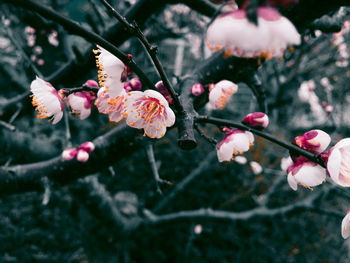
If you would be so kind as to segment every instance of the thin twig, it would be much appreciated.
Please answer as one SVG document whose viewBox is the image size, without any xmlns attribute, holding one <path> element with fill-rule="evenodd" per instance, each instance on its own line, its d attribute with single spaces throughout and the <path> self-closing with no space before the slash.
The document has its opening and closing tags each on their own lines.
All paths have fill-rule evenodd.
<svg viewBox="0 0 350 263">
<path fill-rule="evenodd" d="M 125 65 L 129 66 L 131 70 L 137 74 L 142 82 L 147 86 L 152 87 L 153 85 L 145 73 L 137 66 L 135 62 L 122 52 L 115 46 L 105 39 L 97 34 L 87 29 L 86 29 L 76 22 L 68 18 L 45 6 L 35 2 L 31 0 L 0 0 L 3 2 L 7 2 L 14 5 L 19 6 L 38 13 L 39 14 L 48 19 L 55 21 L 64 27 L 69 32 L 82 37 L 89 41 L 91 41 L 104 48 L 120 59 Z"/>
<path fill-rule="evenodd" d="M 65 89 L 67 92 L 67 96 L 76 92 L 87 91 L 93 92 L 96 93 L 98 92 L 99 88 L 83 85 L 82 87 L 71 88 L 69 89 Z"/>
<path fill-rule="evenodd" d="M 157 166 L 154 155 L 153 147 L 154 146 L 150 143 L 146 145 L 146 153 L 151 166 L 151 169 L 155 180 L 157 191 L 161 196 L 162 194 L 162 192 L 159 183 L 163 183 L 164 181 L 159 176 L 159 174 Z"/>
<path fill-rule="evenodd" d="M 201 127 L 196 123 L 195 122 L 194 127 L 201 137 L 202 137 L 211 144 L 215 146 L 216 146 L 218 142 L 217 141 L 215 138 L 212 138 L 206 135 Z"/>
<path fill-rule="evenodd" d="M 202 172 L 208 169 L 214 160 L 216 156 L 216 151 L 212 151 L 214 152 L 209 153 L 205 159 L 187 176 L 179 183 L 176 186 L 169 194 L 154 207 L 153 212 L 157 212 L 161 211 L 164 207 L 180 193 L 194 180 L 200 175 L 202 174 Z"/>
<path fill-rule="evenodd" d="M 16 127 L 4 121 L 0 120 L 0 126 L 1 126 L 11 131 L 15 131 L 16 129 Z"/>
</svg>

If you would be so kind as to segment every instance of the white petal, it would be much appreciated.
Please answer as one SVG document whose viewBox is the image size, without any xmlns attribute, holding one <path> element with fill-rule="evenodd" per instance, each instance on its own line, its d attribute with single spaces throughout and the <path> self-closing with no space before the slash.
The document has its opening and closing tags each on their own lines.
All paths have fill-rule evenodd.
<svg viewBox="0 0 350 263">
<path fill-rule="evenodd" d="M 170 107 L 166 107 L 166 127 L 170 127 L 174 125 L 175 121 L 175 117 L 176 119 L 175 115 L 173 111 Z"/>
<path fill-rule="evenodd" d="M 223 143 L 217 150 L 217 154 L 219 162 L 228 161 L 230 161 L 232 159 L 233 153 L 233 148 L 232 144 L 234 143 L 230 142 L 232 143 Z"/>
<path fill-rule="evenodd" d="M 326 177 L 326 170 L 320 166 L 318 165 L 314 166 L 310 166 L 306 164 L 304 164 L 300 169 L 294 176 L 296 180 L 297 181 L 302 184 L 307 186 L 312 187 L 322 184 Z"/>
<path fill-rule="evenodd" d="M 61 111 L 59 112 L 54 114 L 53 120 L 52 124 L 56 124 L 57 123 L 61 120 L 63 116 L 63 112 Z"/>
<path fill-rule="evenodd" d="M 343 218 L 341 226 L 341 233 L 343 238 L 346 239 L 350 236 L 350 213 L 349 213 Z"/>
<path fill-rule="evenodd" d="M 167 101 L 162 94 L 154 90 L 146 90 L 144 93 L 145 96 L 147 96 L 155 98 L 162 102 L 162 103 L 168 107 L 168 103 Z"/>
<path fill-rule="evenodd" d="M 336 148 L 334 148 L 329 156 L 327 164 L 327 169 L 330 175 L 330 176 L 335 183 L 340 184 L 339 180 L 339 176 L 341 161 L 341 155 L 340 151 Z"/>
<path fill-rule="evenodd" d="M 288 176 L 287 178 L 289 186 L 295 191 L 297 190 L 298 186 L 298 184 L 296 180 L 292 174 L 292 172 L 291 172 L 287 174 L 289 175 Z"/>
</svg>

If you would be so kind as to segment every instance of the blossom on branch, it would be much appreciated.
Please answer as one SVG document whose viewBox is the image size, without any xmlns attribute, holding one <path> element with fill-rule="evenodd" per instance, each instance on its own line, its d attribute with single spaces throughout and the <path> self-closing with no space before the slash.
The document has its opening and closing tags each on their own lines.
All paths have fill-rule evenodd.
<svg viewBox="0 0 350 263">
<path fill-rule="evenodd" d="M 251 58 L 252 57 L 261 57 L 269 59 L 273 57 L 278 57 L 282 56 L 285 50 L 288 45 L 300 45 L 300 36 L 293 24 L 286 18 L 280 15 L 278 11 L 272 8 L 266 7 L 259 7 L 257 11 L 258 17 L 258 25 L 251 23 L 246 16 L 246 10 L 240 9 L 222 14 L 215 19 L 208 29 L 207 34 L 207 44 L 211 50 L 225 50 L 225 56 L 234 56 Z"/>
<path fill-rule="evenodd" d="M 95 94 L 92 92 L 86 91 L 82 91 L 80 92 L 76 92 L 72 94 L 68 95 L 67 102 L 71 108 L 73 113 L 75 113 L 80 120 L 84 120 L 85 119 L 91 114 L 92 105 L 92 101 L 96 98 Z"/>
<path fill-rule="evenodd" d="M 50 122 L 52 119 L 52 124 L 56 124 L 62 119 L 63 115 L 64 106 L 62 98 L 64 95 L 63 93 L 59 93 L 50 83 L 43 80 L 38 77 L 31 83 L 30 89 L 32 93 L 32 103 L 35 108 L 38 112 L 37 117 L 42 119 L 49 118 Z"/>
<path fill-rule="evenodd" d="M 166 131 L 166 127 L 170 127 L 174 125 L 175 121 L 175 115 L 169 106 L 168 101 L 159 92 L 152 90 L 146 90 L 145 92 L 137 91 L 133 91 L 126 94 L 124 100 L 125 108 L 122 114 L 125 116 L 127 124 L 133 128 L 144 129 L 146 135 L 152 138 L 160 138 L 164 136 Z"/>
<path fill-rule="evenodd" d="M 254 137 L 252 133 L 248 131 L 246 131 L 224 127 L 222 131 L 226 134 L 224 138 L 217 146 L 217 154 L 219 162 L 228 161 L 234 160 L 233 155 L 237 155 L 247 151 L 249 150 L 250 146 L 252 146 L 254 141 Z"/>
<path fill-rule="evenodd" d="M 319 154 L 326 150 L 326 149 L 329 145 L 331 141 L 331 139 L 329 135 L 325 132 L 321 130 L 312 130 L 305 133 L 301 136 L 298 136 L 294 138 L 293 144 L 297 145 L 297 146 L 310 152 L 315 154 Z"/>
<path fill-rule="evenodd" d="M 95 104 L 98 109 L 100 113 L 108 114 L 109 116 L 109 120 L 114 122 L 118 122 L 122 120 L 124 116 L 122 113 L 125 107 L 124 103 L 124 99 L 126 92 L 123 90 L 118 96 L 114 98 L 110 98 L 105 89 L 106 88 L 102 88 L 98 91 L 97 96 L 97 98 L 95 102 Z"/>
<path fill-rule="evenodd" d="M 234 83 L 230 81 L 226 80 L 223 80 L 213 85 L 210 86 L 209 101 L 210 106 L 215 109 L 224 109 L 226 105 L 234 93 L 236 93 L 238 89 L 238 86 Z"/>
<path fill-rule="evenodd" d="M 114 98 L 118 96 L 123 91 L 124 87 L 124 83 L 126 80 L 127 68 L 122 61 L 106 50 L 101 47 L 100 46 L 97 50 L 93 50 L 96 56 L 96 64 L 99 69 L 98 72 L 99 85 L 102 87 L 105 87 L 106 92 L 110 98 Z"/>
<path fill-rule="evenodd" d="M 198 83 L 194 84 L 191 88 L 191 94 L 195 96 L 199 96 L 204 93 L 204 88 L 202 84 L 201 83 Z"/>
<path fill-rule="evenodd" d="M 299 185 L 312 190 L 314 189 L 310 187 L 317 186 L 321 184 L 325 181 L 326 175 L 326 170 L 319 165 L 310 161 L 306 157 L 300 156 L 302 157 L 297 158 L 295 162 L 287 169 L 288 174 L 288 178 L 287 178 L 289 186 L 296 192 L 299 183 Z"/>
<path fill-rule="evenodd" d="M 330 176 L 334 182 L 342 186 L 346 187 L 350 187 L 350 138 L 346 138 L 338 142 L 329 152 L 327 164 L 327 170 Z"/>
<path fill-rule="evenodd" d="M 265 128 L 267 127 L 269 123 L 269 119 L 267 115 L 265 113 L 259 112 L 253 112 L 255 113 L 250 113 L 244 118 L 242 122 L 247 125 L 251 127 L 264 129 Z"/>
</svg>

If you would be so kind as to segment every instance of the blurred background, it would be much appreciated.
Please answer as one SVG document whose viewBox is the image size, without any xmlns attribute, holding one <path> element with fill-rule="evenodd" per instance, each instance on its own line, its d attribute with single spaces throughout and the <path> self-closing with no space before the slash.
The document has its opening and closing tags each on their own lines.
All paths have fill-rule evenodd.
<svg viewBox="0 0 350 263">
<path fill-rule="evenodd" d="M 177 145 L 177 129 L 171 129 L 165 137 L 153 143 L 155 161 L 160 177 L 167 182 L 160 184 L 162 196 L 157 190 L 146 147 L 128 154 L 107 168 L 66 185 L 58 185 L 45 178 L 42 191 L 0 196 L 0 262 L 349 262 L 349 242 L 342 239 L 340 229 L 342 217 L 350 203 L 350 193 L 346 188 L 334 187 L 330 181 L 312 190 L 300 188 L 295 192 L 288 186 L 286 174 L 281 168 L 281 159 L 288 156 L 288 151 L 256 136 L 256 144 L 249 152 L 229 163 L 219 163 L 216 156 L 216 148 L 198 135 L 199 147 L 190 151 L 180 150 Z M 5 166 L 37 162 L 60 155 L 65 148 L 89 141 L 121 124 L 110 123 L 106 115 L 99 114 L 94 106 L 91 117 L 82 121 L 67 113 L 68 118 L 54 126 L 45 120 L 37 119 L 29 95 L 30 82 L 37 76 L 53 83 L 57 89 L 81 86 L 88 79 L 98 79 L 92 49 L 96 47 L 82 38 L 68 34 L 61 26 L 34 13 L 8 4 L 0 3 L 0 78 L 1 82 L 0 105 L 0 165 Z M 322 129 L 331 135 L 333 143 L 350 135 L 349 52 L 349 23 L 345 22 L 342 31 L 336 34 L 310 30 L 303 32 L 303 44 L 285 53 L 283 60 L 273 59 L 263 63 L 258 70 L 266 93 L 270 122 L 267 132 L 285 141 L 292 141 L 294 137 L 312 129 Z M 137 20 L 149 41 L 159 47 L 159 57 L 174 85 L 184 76 L 200 65 L 210 54 L 205 45 L 205 31 L 211 19 L 205 11 L 195 10 L 183 4 L 167 4 L 154 0 Z M 39 1 L 77 21 L 84 27 L 103 35 L 127 53 L 132 54 L 135 60 L 154 83 L 159 80 L 145 51 L 136 38 L 127 36 L 124 30 L 117 30 L 116 22 L 97 0 L 65 0 Z M 97 189 L 110 197 L 110 201 L 120 210 L 124 218 L 143 218 L 144 213 L 162 215 L 203 208 L 232 212 L 235 217 L 228 219 L 197 217 L 142 224 L 135 229 L 129 231 L 116 226 L 102 211 L 91 193 Z M 243 83 L 239 83 L 239 89 L 223 111 L 212 111 L 205 107 L 199 112 L 240 122 L 246 114 L 259 110 L 253 92 Z M 138 0 L 124 1 L 108 1 L 124 15 L 137 4 Z M 217 127 L 203 126 L 205 134 L 219 141 L 224 137 Z M 71 134 L 71 138 L 67 137 L 67 129 Z"/>
</svg>

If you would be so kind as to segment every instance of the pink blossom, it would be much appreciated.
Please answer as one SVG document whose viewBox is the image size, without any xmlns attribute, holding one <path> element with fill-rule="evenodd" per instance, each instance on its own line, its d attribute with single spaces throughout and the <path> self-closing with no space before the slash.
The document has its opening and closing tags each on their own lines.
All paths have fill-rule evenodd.
<svg viewBox="0 0 350 263">
<path fill-rule="evenodd" d="M 234 93 L 236 93 L 238 89 L 238 86 L 234 83 L 230 81 L 226 80 L 222 80 L 214 85 L 209 94 L 209 104 L 215 109 L 221 109 L 225 108 L 226 105 Z"/>
<path fill-rule="evenodd" d="M 334 182 L 342 186 L 346 187 L 350 187 L 350 138 L 347 138 L 340 141 L 330 150 L 327 165 L 327 170 L 330 176 Z"/>
<path fill-rule="evenodd" d="M 349 238 L 350 234 L 350 207 L 347 211 L 347 213 L 345 217 L 343 218 L 341 226 L 341 233 L 343 238 L 345 239 Z"/>
<path fill-rule="evenodd" d="M 249 150 L 250 146 L 252 146 L 254 141 L 254 137 L 252 133 L 247 131 L 243 131 L 238 129 L 224 128 L 224 131 L 226 134 L 224 138 L 217 146 L 217 154 L 219 162 L 228 161 L 234 160 L 233 159 L 233 155 L 237 155 L 247 151 Z"/>
<path fill-rule="evenodd" d="M 288 183 L 291 188 L 295 191 L 297 190 L 298 184 L 313 191 L 312 187 L 317 186 L 321 184 L 325 181 L 326 175 L 326 170 L 319 165 L 310 161 L 306 157 L 300 156 L 302 157 L 297 158 L 296 162 L 289 167 L 287 171 L 288 173 Z"/>
<path fill-rule="evenodd" d="M 175 120 L 175 115 L 169 106 L 168 102 L 159 92 L 152 90 L 147 90 L 144 92 L 138 91 L 134 91 L 130 92 L 125 95 L 124 103 L 126 107 L 123 113 L 125 115 L 127 124 L 132 127 L 140 129 L 143 128 L 146 135 L 152 138 L 160 138 L 164 136 L 166 131 L 166 127 L 174 126 Z"/>
<path fill-rule="evenodd" d="M 222 14 L 209 26 L 207 33 L 207 44 L 211 50 L 220 50 L 225 49 L 225 56 L 229 56 L 233 55 L 241 57 L 262 57 L 269 58 L 281 56 L 288 45 L 296 45 L 300 44 L 300 36 L 293 24 L 286 18 L 280 15 L 275 9 L 267 7 L 258 7 L 258 25 L 249 22 L 246 16 L 246 10 L 240 9 Z"/>
<path fill-rule="evenodd" d="M 124 89 L 124 83 L 126 79 L 124 77 L 124 71 L 126 71 L 126 68 L 123 62 L 106 50 L 101 47 L 93 52 L 96 54 L 96 63 L 98 68 L 99 68 L 98 72 L 99 86 L 104 87 L 107 94 L 110 98 L 115 98 L 120 95 L 120 94 Z"/>
<path fill-rule="evenodd" d="M 269 123 L 269 119 L 267 115 L 265 113 L 259 112 L 253 112 L 255 113 L 250 113 L 243 119 L 243 123 L 251 127 L 257 128 L 261 128 L 263 129 L 267 127 Z"/>
<path fill-rule="evenodd" d="M 319 154 L 326 150 L 326 149 L 329 145 L 331 141 L 331 139 L 329 135 L 325 132 L 321 130 L 312 130 L 305 133 L 301 136 L 296 136 L 293 142 L 293 143 L 299 147 L 313 153 L 318 154 Z"/>
<path fill-rule="evenodd" d="M 85 151 L 89 153 L 93 151 L 94 151 L 95 147 L 95 146 L 92 142 L 88 141 L 80 145 L 80 149 Z"/>
<path fill-rule="evenodd" d="M 204 88 L 202 84 L 201 83 L 197 83 L 195 84 L 191 87 L 191 91 L 192 95 L 197 96 L 199 96 L 204 93 Z"/>
<path fill-rule="evenodd" d="M 86 91 L 82 91 L 80 92 L 76 92 L 72 94 L 69 95 L 67 99 L 73 113 L 75 113 L 79 119 L 83 120 L 87 118 L 91 113 L 92 105 L 92 101 L 96 98 L 94 93 Z"/>
<path fill-rule="evenodd" d="M 48 36 L 48 42 L 52 45 L 56 47 L 59 45 L 58 36 L 58 35 L 57 31 L 53 30 L 52 30 L 50 34 Z"/>
<path fill-rule="evenodd" d="M 106 88 L 101 88 L 97 94 L 97 98 L 95 102 L 95 104 L 97 107 L 100 113 L 108 114 L 109 116 L 109 120 L 114 122 L 118 122 L 122 120 L 124 116 L 122 113 L 125 107 L 124 102 L 124 98 L 126 94 L 126 93 L 123 89 L 120 94 L 120 95 L 114 98 L 110 98 L 107 93 L 105 89 Z"/>
<path fill-rule="evenodd" d="M 97 87 L 99 87 L 97 82 L 94 80 L 90 80 L 92 79 L 88 80 L 84 83 L 84 86 L 93 87 L 99 88 Z"/>
<path fill-rule="evenodd" d="M 49 83 L 43 80 L 36 76 L 36 79 L 32 82 L 30 87 L 33 94 L 32 97 L 32 103 L 35 108 L 38 112 L 37 117 L 42 119 L 49 118 L 54 121 L 51 123 L 55 124 L 61 120 L 63 115 L 64 105 L 62 99 L 55 88 Z"/>
<path fill-rule="evenodd" d="M 293 163 L 293 161 L 291 157 L 289 155 L 288 157 L 284 157 L 281 159 L 281 163 L 280 168 L 281 166 L 282 171 L 287 171 L 288 167 L 290 167 Z"/>
</svg>

